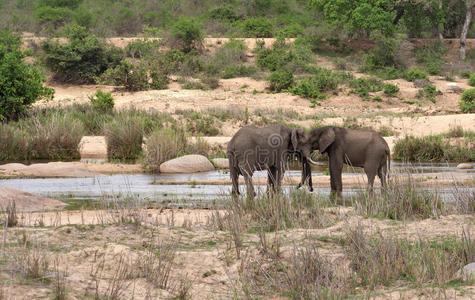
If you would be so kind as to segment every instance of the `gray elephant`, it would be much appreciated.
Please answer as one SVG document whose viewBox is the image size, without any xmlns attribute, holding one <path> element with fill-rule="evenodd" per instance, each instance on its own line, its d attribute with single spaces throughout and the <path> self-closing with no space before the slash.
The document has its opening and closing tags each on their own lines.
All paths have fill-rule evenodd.
<svg viewBox="0 0 475 300">
<path fill-rule="evenodd" d="M 232 182 L 232 192 L 233 196 L 239 195 L 239 187 L 238 178 L 240 174 L 244 177 L 247 189 L 247 195 L 252 198 L 256 195 L 252 182 L 252 176 L 255 170 L 266 170 L 268 173 L 268 191 L 273 191 L 280 190 L 281 184 L 285 170 L 285 166 L 290 155 L 296 153 L 307 139 L 305 132 L 301 129 L 290 128 L 282 125 L 275 125 L 261 128 L 253 126 L 242 127 L 233 137 L 229 143 L 227 149 L 227 155 L 229 159 L 230 175 Z M 309 166 L 302 169 L 302 185 L 308 180 L 307 170 L 310 168 Z M 300 156 L 303 157 L 302 161 L 306 162 L 306 156 Z M 311 179 L 309 183 L 311 188 Z"/>
<path fill-rule="evenodd" d="M 320 153 L 327 153 L 329 157 L 329 164 L 331 187 L 332 194 L 336 194 L 341 195 L 342 187 L 342 173 L 343 163 L 351 166 L 363 168 L 368 178 L 368 189 L 372 195 L 374 181 L 376 173 L 380 179 L 382 187 L 386 187 L 386 179 L 389 175 L 390 163 L 390 150 L 387 143 L 377 132 L 369 130 L 356 130 L 331 126 L 313 129 L 308 135 L 308 139 L 301 148 L 302 153 L 308 160 L 311 164 L 317 164 L 310 157 L 311 152 L 318 149 Z"/>
</svg>

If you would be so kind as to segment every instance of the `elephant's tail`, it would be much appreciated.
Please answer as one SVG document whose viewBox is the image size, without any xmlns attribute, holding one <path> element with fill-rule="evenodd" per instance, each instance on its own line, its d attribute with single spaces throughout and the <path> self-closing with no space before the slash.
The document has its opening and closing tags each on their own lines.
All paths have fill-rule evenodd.
<svg viewBox="0 0 475 300">
<path fill-rule="evenodd" d="M 386 173 L 387 181 L 389 184 L 390 170 L 390 151 L 388 148 L 386 151 L 386 161 L 387 169 Z"/>
</svg>

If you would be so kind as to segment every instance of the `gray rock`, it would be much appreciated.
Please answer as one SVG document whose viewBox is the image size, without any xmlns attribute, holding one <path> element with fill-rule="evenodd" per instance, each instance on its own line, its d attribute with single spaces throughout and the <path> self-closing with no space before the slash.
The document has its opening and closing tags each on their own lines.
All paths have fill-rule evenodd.
<svg viewBox="0 0 475 300">
<path fill-rule="evenodd" d="M 460 169 L 472 169 L 473 167 L 474 166 L 470 163 L 461 163 L 457 165 L 457 168 Z"/>
<path fill-rule="evenodd" d="M 462 279 L 466 281 L 475 279 L 475 263 L 473 262 L 471 263 L 466 265 L 462 268 L 456 272 L 456 278 L 458 278 Z"/>
<path fill-rule="evenodd" d="M 215 169 L 211 163 L 205 156 L 199 155 L 184 155 L 186 156 L 179 157 L 165 162 L 160 165 L 160 173 L 192 173 L 197 172 L 210 171 Z"/>
<path fill-rule="evenodd" d="M 464 91 L 464 89 L 458 86 L 454 85 L 447 87 L 447 92 L 451 93 L 462 94 Z"/>
<path fill-rule="evenodd" d="M 425 79 L 418 79 L 414 80 L 414 87 L 419 88 L 424 88 L 430 84 L 429 80 Z"/>
<path fill-rule="evenodd" d="M 215 158 L 211 160 L 217 168 L 220 169 L 228 169 L 229 167 L 229 160 L 226 158 Z"/>
</svg>

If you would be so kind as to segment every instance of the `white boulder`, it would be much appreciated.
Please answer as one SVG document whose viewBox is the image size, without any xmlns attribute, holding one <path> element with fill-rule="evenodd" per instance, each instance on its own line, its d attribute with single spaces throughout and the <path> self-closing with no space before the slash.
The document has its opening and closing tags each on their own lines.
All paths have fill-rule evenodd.
<svg viewBox="0 0 475 300">
<path fill-rule="evenodd" d="M 203 155 L 184 155 L 186 156 L 179 157 L 165 162 L 160 165 L 160 173 L 192 173 L 197 172 L 210 171 L 215 169 L 211 162 Z"/>
</svg>

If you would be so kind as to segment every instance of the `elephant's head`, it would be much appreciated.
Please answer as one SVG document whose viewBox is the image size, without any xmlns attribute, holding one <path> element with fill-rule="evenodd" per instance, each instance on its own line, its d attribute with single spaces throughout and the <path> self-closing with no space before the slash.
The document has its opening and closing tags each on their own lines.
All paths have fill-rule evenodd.
<svg viewBox="0 0 475 300">
<path fill-rule="evenodd" d="M 288 150 L 295 151 L 301 151 L 305 146 L 307 142 L 308 137 L 304 130 L 303 130 L 299 128 L 292 128 L 290 133 L 291 141 L 290 149 Z"/>
<path fill-rule="evenodd" d="M 320 153 L 324 153 L 328 148 L 335 140 L 336 135 L 333 127 L 323 127 L 314 129 L 306 136 L 306 140 L 300 148 L 304 157 L 306 157 L 309 162 L 313 164 L 318 164 L 311 159 L 311 153 L 315 150 L 319 150 Z"/>
</svg>

